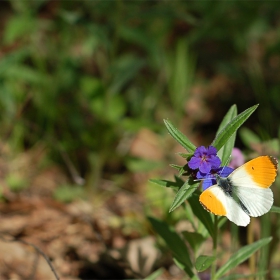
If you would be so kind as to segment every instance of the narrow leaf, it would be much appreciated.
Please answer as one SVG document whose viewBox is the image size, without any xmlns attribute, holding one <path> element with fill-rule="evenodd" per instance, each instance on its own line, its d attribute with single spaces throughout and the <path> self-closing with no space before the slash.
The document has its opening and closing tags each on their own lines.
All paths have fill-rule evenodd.
<svg viewBox="0 0 280 280">
<path fill-rule="evenodd" d="M 210 256 L 202 255 L 198 257 L 195 263 L 195 267 L 198 272 L 204 271 L 205 270 L 210 267 L 213 262 L 214 262 L 216 258 L 214 256 Z"/>
<path fill-rule="evenodd" d="M 235 104 L 233 105 L 232 105 L 223 119 L 217 131 L 217 135 L 221 132 L 224 127 L 235 117 L 237 116 L 237 108 Z"/>
<path fill-rule="evenodd" d="M 174 164 L 170 164 L 170 168 L 171 167 L 177 170 L 178 171 L 179 171 L 184 167 L 179 165 Z"/>
<path fill-rule="evenodd" d="M 272 206 L 269 212 L 276 213 L 280 214 L 280 207 L 274 206 Z"/>
<path fill-rule="evenodd" d="M 186 271 L 185 267 L 186 266 L 177 260 L 179 259 L 174 258 L 173 257 L 174 262 L 177 266 L 179 269 Z M 200 279 L 197 275 L 193 274 L 192 278 L 189 279 L 191 280 L 200 280 Z"/>
<path fill-rule="evenodd" d="M 171 167 L 176 169 L 178 171 L 178 175 L 179 177 L 183 175 L 184 174 L 188 176 L 189 176 L 189 174 L 187 164 L 183 166 L 181 166 L 174 164 L 170 164 Z"/>
<path fill-rule="evenodd" d="M 182 184 L 181 182 L 174 182 L 166 180 L 155 179 L 151 179 L 148 181 L 159 186 L 164 187 L 173 188 L 177 190 L 179 189 Z"/>
<path fill-rule="evenodd" d="M 222 165 L 228 164 L 227 163 L 232 152 L 233 147 L 234 147 L 236 135 L 236 131 L 235 131 L 228 141 L 227 141 L 223 147 L 219 150 L 218 155 L 220 158 L 222 162 Z M 233 105 L 229 110 L 225 116 L 219 127 L 217 134 L 219 134 L 225 126 L 237 116 L 237 110 L 236 105 Z"/>
<path fill-rule="evenodd" d="M 144 280 L 155 280 L 159 278 L 157 277 L 159 277 L 164 273 L 164 269 L 162 268 L 160 268 L 148 276 L 144 278 L 146 279 Z"/>
<path fill-rule="evenodd" d="M 175 229 L 164 222 L 155 218 L 151 217 L 148 217 L 148 218 L 152 225 L 154 229 L 164 240 L 166 244 L 172 252 L 173 256 L 182 264 L 184 265 L 186 273 L 192 278 L 193 274 L 191 267 L 192 267 L 192 263 L 189 254 L 187 246 L 175 230 Z"/>
<path fill-rule="evenodd" d="M 197 218 L 198 218 L 208 231 L 211 236 L 213 237 L 214 235 L 214 223 L 211 214 L 203 208 L 204 207 L 200 204 L 199 199 L 197 195 L 194 195 L 188 199 L 188 201 L 191 207 L 193 212 Z"/>
<path fill-rule="evenodd" d="M 211 145 L 217 148 L 218 152 L 221 149 L 228 140 L 228 139 L 232 137 L 232 136 L 237 130 L 250 116 L 256 109 L 258 107 L 258 103 L 257 105 L 251 107 L 246 110 L 238 115 L 229 122 L 220 132 L 213 141 Z"/>
<path fill-rule="evenodd" d="M 183 231 L 182 233 L 185 239 L 189 244 L 194 251 L 196 252 L 200 247 L 200 246 L 205 239 L 205 237 L 199 233 L 195 232 L 193 232 Z"/>
<path fill-rule="evenodd" d="M 177 153 L 177 154 L 186 159 L 190 157 L 191 156 L 193 155 L 190 153 L 182 153 L 181 152 Z"/>
<path fill-rule="evenodd" d="M 258 273 L 245 275 L 243 274 L 234 274 L 221 278 L 221 280 L 233 280 L 237 279 L 237 280 L 249 278 L 254 279 L 258 279 L 258 277 L 263 276 L 264 276 L 269 272 L 267 271 L 263 271 L 265 272 L 260 272 Z"/>
<path fill-rule="evenodd" d="M 175 127 L 174 127 L 172 123 L 166 120 L 164 120 L 164 122 L 171 136 L 181 145 L 188 151 L 190 152 L 194 152 L 196 148 L 197 147 L 193 144 L 191 142 L 186 136 Z"/>
<path fill-rule="evenodd" d="M 230 270 L 237 266 L 246 260 L 254 253 L 262 247 L 268 244 L 272 239 L 272 237 L 267 237 L 269 238 L 264 238 L 249 245 L 242 247 L 239 251 L 232 255 L 228 262 L 218 270 L 216 274 L 216 278 L 218 279 Z"/>
<path fill-rule="evenodd" d="M 169 210 L 169 213 L 173 211 L 178 207 L 188 198 L 192 195 L 192 194 L 197 188 L 199 184 L 200 183 L 194 183 L 196 184 L 189 185 L 188 181 L 187 180 L 179 190 L 176 195 L 171 206 Z"/>
</svg>

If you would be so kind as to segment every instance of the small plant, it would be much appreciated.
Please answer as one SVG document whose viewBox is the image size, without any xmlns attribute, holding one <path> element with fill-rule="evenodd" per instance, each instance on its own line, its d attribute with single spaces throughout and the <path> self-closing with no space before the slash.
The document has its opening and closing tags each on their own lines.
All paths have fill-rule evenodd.
<svg viewBox="0 0 280 280">
<path fill-rule="evenodd" d="M 232 221 L 232 217 L 218 211 L 210 211 L 219 215 L 219 216 L 214 215 L 205 210 L 200 203 L 201 202 L 199 186 L 201 180 L 203 180 L 202 186 L 205 193 L 209 194 L 209 187 L 213 185 L 223 177 L 230 176 L 234 169 L 225 165 L 229 163 L 234 146 L 237 129 L 250 117 L 259 105 L 252 106 L 237 116 L 237 106 L 233 105 L 224 118 L 211 145 L 207 148 L 203 146 L 197 147 L 184 135 L 168 121 L 164 120 L 166 126 L 171 136 L 185 148 L 189 153 L 179 154 L 187 160 L 186 165 L 180 166 L 172 164 L 171 166 L 178 170 L 180 176 L 175 176 L 175 182 L 164 180 L 157 180 L 153 179 L 150 181 L 164 187 L 171 187 L 177 192 L 169 211 L 170 213 L 180 206 L 183 206 L 186 211 L 186 216 L 193 228 L 193 231 L 185 231 L 180 234 L 177 233 L 173 227 L 162 221 L 153 217 L 148 217 L 155 231 L 163 238 L 173 255 L 174 261 L 178 267 L 185 271 L 188 276 L 192 279 L 199 279 L 199 272 L 203 271 L 211 267 L 211 279 L 234 279 L 238 279 L 238 275 L 225 276 L 228 272 L 249 258 L 259 249 L 269 244 L 273 237 L 268 236 L 244 246 L 232 254 L 229 260 L 217 269 L 217 265 L 218 257 L 217 253 L 218 241 L 218 236 L 222 226 L 226 222 L 226 218 L 220 216 L 226 216 Z M 268 188 L 275 180 L 277 168 L 277 160 L 272 157 L 265 156 L 255 159 L 253 162 L 265 160 L 271 168 L 273 174 L 265 189 L 270 194 L 270 189 Z M 248 224 L 250 220 L 249 216 L 245 212 L 249 212 L 237 195 L 231 197 L 233 203 L 239 202 L 240 212 L 244 212 L 244 217 L 236 219 L 242 220 L 243 225 Z M 201 248 L 205 240 L 212 237 L 213 245 L 212 255 L 200 255 Z M 266 275 L 266 268 L 262 267 L 260 271 L 256 272 L 255 263 L 253 269 L 251 266 L 251 274 L 245 277 L 260 277 Z M 280 207 L 271 206 L 273 201 L 273 197 L 270 205 L 259 216 L 269 211 L 274 212 L 279 212 Z M 185 175 L 189 178 L 184 182 L 180 177 Z M 218 193 L 217 194 L 218 200 L 223 198 Z M 254 235 L 249 226 L 249 234 Z M 210 193 L 210 199 L 215 198 Z M 193 251 L 190 255 L 189 248 Z M 245 224 L 243 218 L 247 219 Z M 233 207 L 231 210 L 238 209 Z M 239 224 L 234 218 L 235 223 Z"/>
</svg>

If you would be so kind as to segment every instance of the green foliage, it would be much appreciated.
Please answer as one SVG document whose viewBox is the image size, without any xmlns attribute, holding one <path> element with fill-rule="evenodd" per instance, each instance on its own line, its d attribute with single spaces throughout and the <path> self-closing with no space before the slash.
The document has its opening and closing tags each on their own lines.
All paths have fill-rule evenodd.
<svg viewBox="0 0 280 280">
<path fill-rule="evenodd" d="M 256 105 L 249 108 L 240 114 L 235 117 L 222 128 L 213 141 L 211 145 L 212 145 L 217 148 L 218 151 L 227 143 L 232 136 L 234 136 L 237 130 L 250 116 L 256 109 L 259 105 Z M 232 143 L 234 143 L 234 141 L 232 142 L 231 140 L 230 144 L 231 144 L 227 152 L 230 151 L 230 154 L 233 146 Z M 227 120 L 231 114 L 231 111 L 229 115 L 228 113 L 226 116 Z"/>
<path fill-rule="evenodd" d="M 187 274 L 191 277 L 193 276 L 192 267 L 192 263 L 190 258 L 188 249 L 186 245 L 181 238 L 172 227 L 168 226 L 165 222 L 159 220 L 152 217 L 148 218 L 156 232 L 163 238 L 168 246 L 171 250 L 175 259 L 183 266 Z"/>
<path fill-rule="evenodd" d="M 231 256 L 228 262 L 217 271 L 216 275 L 216 279 L 218 279 L 221 277 L 230 270 L 232 269 L 250 257 L 251 255 L 262 247 L 268 244 L 272 239 L 271 237 L 263 239 L 262 239 L 255 242 L 249 245 L 247 245 L 242 248 Z"/>
<path fill-rule="evenodd" d="M 20 191 L 24 189 L 28 186 L 26 179 L 21 176 L 14 174 L 9 174 L 5 179 L 6 182 L 10 190 L 15 191 L 15 192 Z"/>
<path fill-rule="evenodd" d="M 218 155 L 220 158 L 222 162 L 222 166 L 223 165 L 227 164 L 228 161 L 230 156 L 231 156 L 231 152 L 234 147 L 236 135 L 236 131 L 235 131 L 222 148 L 218 151 Z M 217 136 L 223 130 L 225 126 L 233 120 L 237 115 L 237 109 L 236 105 L 233 105 L 229 110 L 223 119 L 217 131 Z"/>
<path fill-rule="evenodd" d="M 197 232 L 191 232 L 183 231 L 182 233 L 185 239 L 189 244 L 194 251 L 197 252 L 201 245 L 206 239 L 203 235 Z"/>
<path fill-rule="evenodd" d="M 189 152 L 194 152 L 194 151 L 196 148 L 197 147 L 193 144 L 191 142 L 188 138 L 175 127 L 174 127 L 172 123 L 167 120 L 164 120 L 164 122 L 171 136 L 181 145 Z"/>
<path fill-rule="evenodd" d="M 214 237 L 215 233 L 214 222 L 212 214 L 211 214 L 208 212 L 200 205 L 198 196 L 194 195 L 188 200 L 188 201 L 192 209 L 192 210 L 195 214 L 195 215 L 205 227 L 210 235 L 210 236 Z"/>
<path fill-rule="evenodd" d="M 129 133 L 134 133 L 143 127 L 149 127 L 160 131 L 160 121 L 167 116 L 177 121 L 179 128 L 186 110 L 185 105 L 199 77 L 201 85 L 211 79 L 206 72 L 230 77 L 238 89 L 244 87 L 247 95 L 255 94 L 260 103 L 264 103 L 260 117 L 265 131 L 264 120 L 268 121 L 275 130 L 270 109 L 279 110 L 278 94 L 279 86 L 278 75 L 269 75 L 270 71 L 261 71 L 277 55 L 280 38 L 276 33 L 272 41 L 266 42 L 268 32 L 274 29 L 273 18 L 277 18 L 278 4 L 259 3 L 253 7 L 247 4 L 221 3 L 217 5 L 181 2 L 172 3 L 162 2 L 151 3 L 145 2 L 140 3 L 117 1 L 110 3 L 103 1 L 86 1 L 53 3 L 47 0 L 21 2 L 10 0 L 3 8 L 4 19 L 2 40 L 3 48 L 0 64 L 0 79 L 1 137 L 8 135 L 14 151 L 20 151 L 41 141 L 50 149 L 52 159 L 62 163 L 61 150 L 68 154 L 74 165 L 82 168 L 81 173 L 88 177 L 94 176 L 97 185 L 102 171 L 112 158 L 122 164 L 127 164 L 125 154 L 116 153 L 116 148 Z M 252 44 L 260 44 L 263 40 L 267 47 L 257 46 L 264 51 L 263 65 L 254 54 Z M 191 153 L 196 147 L 176 133 L 185 148 Z M 234 100 L 244 105 L 241 92 Z M 93 161 L 89 158 L 92 153 L 100 159 Z M 172 134 L 174 128 L 171 124 L 168 131 Z M 248 79 L 253 87 L 248 89 Z M 265 84 L 267 78 L 269 83 Z"/>
<path fill-rule="evenodd" d="M 76 199 L 81 198 L 85 196 L 85 191 L 82 187 L 73 185 L 63 185 L 55 189 L 54 195 L 55 199 L 67 203 L 74 201 Z"/>
<path fill-rule="evenodd" d="M 148 276 L 144 278 L 147 280 L 155 280 L 159 278 L 157 277 L 159 277 L 164 273 L 164 269 L 162 268 L 160 268 Z"/>
<path fill-rule="evenodd" d="M 208 256 L 202 255 L 198 257 L 196 261 L 195 266 L 196 270 L 199 272 L 203 271 L 210 267 L 213 262 L 214 262 L 216 258 L 212 256 Z"/>
<path fill-rule="evenodd" d="M 188 199 L 197 188 L 199 184 L 200 183 L 198 183 L 191 185 L 186 181 L 182 186 L 177 193 L 171 206 L 169 210 L 169 212 L 171 212 L 173 211 L 183 203 L 187 199 Z"/>
</svg>

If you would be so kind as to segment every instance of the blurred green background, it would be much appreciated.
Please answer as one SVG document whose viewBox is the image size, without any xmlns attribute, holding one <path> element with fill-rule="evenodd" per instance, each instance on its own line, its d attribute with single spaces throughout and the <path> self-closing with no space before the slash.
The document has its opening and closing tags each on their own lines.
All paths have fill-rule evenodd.
<svg viewBox="0 0 280 280">
<path fill-rule="evenodd" d="M 64 202 L 69 202 L 79 197 L 86 197 L 97 208 L 107 201 L 121 190 L 128 191 L 130 204 L 124 201 L 128 215 L 122 214 L 110 221 L 110 227 L 121 228 L 123 233 L 131 239 L 150 233 L 145 216 L 153 211 L 155 216 L 160 217 L 173 224 L 186 216 L 179 211 L 167 214 L 174 195 L 167 195 L 167 190 L 148 187 L 147 180 L 154 177 L 171 178 L 174 173 L 167 164 L 174 163 L 183 163 L 175 153 L 183 151 L 168 134 L 162 121 L 167 118 L 197 145 L 210 145 L 221 120 L 232 104 L 236 104 L 240 112 L 259 102 L 259 109 L 245 124 L 255 135 L 246 130 L 237 137 L 237 146 L 244 150 L 250 148 L 259 153 L 264 153 L 263 146 L 251 146 L 244 139 L 254 139 L 256 143 L 278 137 L 280 102 L 280 1 L 121 1 L 53 1 L 47 0 L 25 1 L 11 0 L 0 2 L 0 42 L 0 138 L 2 199 L 7 202 L 12 200 L 9 192 L 25 192 L 54 197 Z M 42 181 L 33 182 L 42 174 Z M 144 207 L 137 208 L 138 202 Z"/>
</svg>

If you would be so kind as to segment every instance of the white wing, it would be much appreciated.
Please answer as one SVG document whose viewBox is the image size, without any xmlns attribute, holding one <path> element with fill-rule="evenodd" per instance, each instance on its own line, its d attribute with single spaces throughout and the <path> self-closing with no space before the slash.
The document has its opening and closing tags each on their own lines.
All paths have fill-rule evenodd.
<svg viewBox="0 0 280 280">
<path fill-rule="evenodd" d="M 200 201 L 203 206 L 209 211 L 217 215 L 226 216 L 229 220 L 233 222 L 239 226 L 246 226 L 250 223 L 250 218 L 237 202 L 230 196 L 225 194 L 221 187 L 217 185 L 213 185 L 204 191 L 200 196 Z"/>
<path fill-rule="evenodd" d="M 249 211 L 249 215 L 253 217 L 257 217 L 262 215 L 268 212 L 271 208 L 273 204 L 274 199 L 273 198 L 273 194 L 270 188 L 248 187 L 234 187 L 236 191 L 235 191 L 237 196 L 247 209 Z"/>
</svg>

